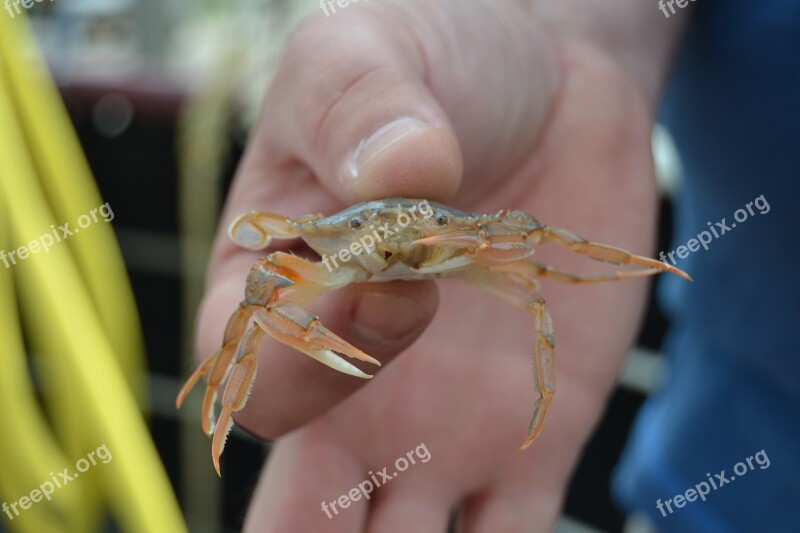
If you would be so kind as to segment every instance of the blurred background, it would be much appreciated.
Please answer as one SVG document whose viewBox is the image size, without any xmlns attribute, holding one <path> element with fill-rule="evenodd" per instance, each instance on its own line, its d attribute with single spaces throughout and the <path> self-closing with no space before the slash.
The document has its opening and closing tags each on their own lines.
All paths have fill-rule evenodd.
<svg viewBox="0 0 800 533">
<path fill-rule="evenodd" d="M 193 319 L 202 291 L 205 269 L 219 213 L 260 100 L 283 43 L 298 20 L 317 6 L 312 2 L 285 0 L 194 1 L 160 2 L 153 0 L 57 0 L 32 4 L 23 16 L 0 11 L 4 30 L 29 23 L 82 148 L 98 190 L 99 202 L 80 211 L 108 202 L 115 215 L 112 225 L 130 281 L 141 324 L 145 355 L 141 363 L 143 382 L 131 385 L 142 393 L 138 402 L 157 453 L 153 468 L 166 470 L 164 494 L 174 490 L 176 503 L 164 502 L 164 514 L 178 512 L 190 531 L 240 531 L 246 507 L 269 447 L 235 428 L 223 459 L 224 478 L 216 477 L 209 458 L 209 441 L 200 430 L 200 394 L 191 395 L 182 411 L 175 410 L 175 396 L 194 366 L 192 354 Z M 589 444 L 570 487 L 559 532 L 642 531 L 635 517 L 625 517 L 614 507 L 609 492 L 609 480 L 635 416 L 647 393 L 658 385 L 663 368 L 658 350 L 667 325 L 663 316 L 651 304 L 638 341 L 625 366 L 606 415 Z M 667 250 L 670 239 L 670 196 L 681 170 L 668 135 L 658 129 L 654 133 L 654 147 L 660 175 L 662 198 L 659 250 Z M 47 526 L 68 532 L 77 522 L 93 531 L 131 531 L 144 524 L 131 521 L 101 494 L 74 500 L 95 518 Z M 60 398 L 48 390 L 46 358 L 36 359 L 39 350 L 28 318 L 20 326 L 29 367 L 28 379 L 45 424 L 53 415 L 52 400 Z M 65 445 L 75 426 L 47 433 L 67 466 L 104 441 L 95 439 Z M 41 502 L 12 521 L 3 513 L 0 531 L 38 531 L 27 516 L 45 512 L 51 502 Z M 14 482 L 0 476 L 0 501 L 15 501 L 37 485 L 13 492 Z M 3 289 L 2 300 L 27 308 L 32 292 L 21 289 L 15 295 Z M 6 206 L 12 235 L 0 248 L 14 249 L 19 226 Z M 28 263 L 12 269 L 15 285 L 24 284 Z M 13 458 L 0 454 L 0 470 L 13 477 Z M 34 53 L 16 39 L 4 46 L 26 55 Z M 96 491 L 113 490 L 120 477 L 98 482 Z M 74 218 L 54 206 L 54 219 L 59 224 Z M 0 430 L 4 441 L 22 438 L 7 426 Z M 9 145 L 0 144 L 0 159 L 16 158 Z M 33 172 L 48 173 L 33 149 Z M 53 206 L 53 187 L 42 177 L 42 189 Z M 109 445 L 115 468 L 124 451 Z M 72 413 L 76 424 L 90 424 L 93 419 Z M 35 137 L 24 123 L 20 127 L 31 146 Z M 70 249 L 80 267 L 81 250 Z M 95 300 L 102 323 L 102 297 Z M 26 115 L 19 103 L 18 118 L 23 122 Z M 4 116 L 0 129 L 12 128 Z M 81 273 L 90 286 L 91 271 Z M 127 482 L 137 483 L 134 471 Z M 58 143 L 55 130 L 49 142 Z"/>
</svg>

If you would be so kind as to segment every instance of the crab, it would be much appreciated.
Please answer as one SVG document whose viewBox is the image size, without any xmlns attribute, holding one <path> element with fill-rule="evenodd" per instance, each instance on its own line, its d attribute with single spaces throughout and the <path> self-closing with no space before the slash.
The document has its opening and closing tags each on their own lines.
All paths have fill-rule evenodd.
<svg viewBox="0 0 800 533">
<path fill-rule="evenodd" d="M 380 366 L 379 362 L 327 329 L 316 316 L 302 306 L 323 293 L 354 283 L 441 278 L 455 278 L 484 289 L 533 315 L 536 333 L 532 356 L 535 388 L 538 394 L 528 432 L 520 450 L 526 449 L 540 433 L 556 390 L 555 339 L 553 324 L 544 299 L 538 294 L 540 277 L 575 284 L 600 282 L 645 276 L 667 271 L 691 280 L 688 274 L 670 265 L 608 245 L 591 242 L 566 229 L 544 225 L 525 212 L 504 209 L 495 214 L 475 214 L 425 200 L 392 198 L 361 203 L 331 216 L 308 215 L 293 219 L 273 213 L 251 212 L 238 216 L 228 230 L 233 241 L 245 248 L 257 251 L 268 247 L 272 239 L 302 239 L 323 258 L 319 263 L 284 252 L 275 252 L 260 260 L 251 268 L 245 284 L 245 297 L 229 320 L 220 349 L 197 368 L 181 390 L 176 402 L 178 409 L 201 376 L 206 376 L 207 385 L 202 406 L 202 428 L 212 438 L 212 457 L 215 470 L 220 474 L 219 459 L 233 424 L 233 413 L 244 407 L 256 376 L 258 347 L 265 333 L 334 369 L 359 378 L 372 378 L 338 354 Z M 530 260 L 537 245 L 553 241 L 591 259 L 617 264 L 634 264 L 645 268 L 587 276 L 575 274 Z M 218 421 L 214 418 L 217 392 L 227 377 Z"/>
</svg>

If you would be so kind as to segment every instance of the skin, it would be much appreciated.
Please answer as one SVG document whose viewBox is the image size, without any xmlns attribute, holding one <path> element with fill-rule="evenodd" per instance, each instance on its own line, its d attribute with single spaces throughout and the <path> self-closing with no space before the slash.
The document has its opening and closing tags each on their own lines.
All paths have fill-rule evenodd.
<svg viewBox="0 0 800 533">
<path fill-rule="evenodd" d="M 218 347 L 227 318 L 240 300 L 247 271 L 260 255 L 233 246 L 223 231 L 238 213 L 258 209 L 293 216 L 318 212 L 330 214 L 359 201 L 398 196 L 435 200 L 469 211 L 490 213 L 502 208 L 523 209 L 544 223 L 569 228 L 592 240 L 613 244 L 643 255 L 652 255 L 656 200 L 650 138 L 654 109 L 681 21 L 665 21 L 657 8 L 633 0 L 520 2 L 516 1 L 375 0 L 351 5 L 328 18 L 319 13 L 302 24 L 291 39 L 266 96 L 260 121 L 251 138 L 223 215 L 197 331 L 198 352 L 205 358 Z M 566 286 L 545 280 L 542 291 L 552 312 L 557 337 L 558 390 L 542 434 L 525 453 L 519 454 L 536 395 L 531 375 L 532 317 L 480 290 L 453 282 L 397 282 L 352 286 L 322 297 L 312 307 L 326 326 L 383 363 L 371 382 L 342 375 L 267 337 L 259 354 L 259 374 L 247 407 L 236 415 L 236 424 L 265 439 L 278 439 L 260 480 L 247 515 L 245 531 L 445 532 L 451 511 L 457 510 L 459 532 L 543 531 L 551 528 L 559 514 L 566 484 L 582 448 L 600 416 L 623 357 L 634 337 L 644 302 L 645 279 L 586 286 Z M 379 470 L 424 441 L 432 460 L 416 465 L 330 519 L 320 510 L 321 501 L 333 501 Z M 358 147 L 384 126 L 404 116 L 418 119 L 402 138 L 355 163 Z M 547 244 L 536 251 L 535 259 L 585 274 L 612 269 Z M 300 241 L 276 241 L 270 249 L 307 253 Z"/>
</svg>

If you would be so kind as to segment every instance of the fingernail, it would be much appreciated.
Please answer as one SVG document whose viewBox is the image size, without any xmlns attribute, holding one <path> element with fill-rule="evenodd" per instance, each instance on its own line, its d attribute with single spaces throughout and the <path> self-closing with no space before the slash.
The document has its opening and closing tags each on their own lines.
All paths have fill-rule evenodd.
<svg viewBox="0 0 800 533">
<path fill-rule="evenodd" d="M 403 139 L 423 130 L 432 128 L 436 126 L 413 117 L 405 117 L 393 121 L 383 126 L 367 138 L 361 141 L 351 157 L 348 167 L 350 178 L 355 179 L 359 177 L 368 163 Z"/>
<path fill-rule="evenodd" d="M 355 303 L 352 314 L 353 318 L 353 328 L 357 334 L 371 341 L 384 344 L 396 341 L 417 329 L 424 319 L 424 313 L 420 305 L 415 301 L 405 296 L 383 293 L 369 292 L 362 295 Z"/>
</svg>

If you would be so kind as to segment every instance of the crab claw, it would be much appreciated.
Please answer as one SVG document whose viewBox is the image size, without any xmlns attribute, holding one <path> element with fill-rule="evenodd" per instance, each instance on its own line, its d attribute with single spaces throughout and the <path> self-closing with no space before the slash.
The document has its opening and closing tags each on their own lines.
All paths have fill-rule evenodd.
<svg viewBox="0 0 800 533">
<path fill-rule="evenodd" d="M 335 352 L 380 366 L 380 362 L 351 345 L 323 326 L 317 317 L 299 305 L 290 301 L 256 311 L 252 316 L 256 324 L 247 331 L 240 343 L 233 341 L 227 345 L 215 356 L 215 360 L 204 401 L 204 422 L 211 421 L 204 429 L 213 433 L 212 456 L 215 469 L 220 475 L 219 458 L 224 450 L 228 435 L 233 426 L 233 414 L 245 406 L 256 375 L 257 365 L 256 355 L 264 333 L 268 333 L 278 340 L 343 373 L 362 378 L 372 377 L 339 356 Z M 222 407 L 217 423 L 213 425 L 213 405 L 216 395 L 216 385 L 224 378 L 225 370 L 232 365 L 221 403 Z M 204 365 L 206 373 L 209 366 Z"/>
<path fill-rule="evenodd" d="M 270 213 L 256 212 L 250 212 L 238 216 L 231 224 L 228 231 L 230 238 L 239 245 L 250 250 L 261 250 L 268 246 L 273 238 L 294 238 L 300 235 L 285 216 Z"/>
<path fill-rule="evenodd" d="M 299 305 L 292 302 L 286 302 L 273 307 L 267 311 L 256 312 L 253 319 L 272 336 L 278 340 L 302 352 L 320 362 L 343 373 L 358 377 L 367 379 L 372 377 L 339 356 L 335 352 L 380 366 L 380 362 L 350 344 L 323 326 L 317 317 Z"/>
</svg>

